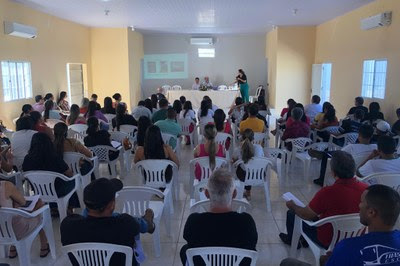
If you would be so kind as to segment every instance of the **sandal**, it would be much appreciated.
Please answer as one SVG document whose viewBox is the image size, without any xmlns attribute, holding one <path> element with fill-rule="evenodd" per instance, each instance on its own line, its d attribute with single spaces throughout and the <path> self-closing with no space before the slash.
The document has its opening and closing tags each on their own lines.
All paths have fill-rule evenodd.
<svg viewBox="0 0 400 266">
<path fill-rule="evenodd" d="M 13 246 L 11 248 L 10 246 L 9 255 L 9 259 L 13 259 L 17 257 L 18 256 L 16 248 Z"/>
<path fill-rule="evenodd" d="M 145 214 L 141 217 L 144 219 L 145 219 L 148 225 L 148 233 L 153 234 L 155 230 L 154 217 L 154 213 L 152 209 L 146 209 Z"/>
<path fill-rule="evenodd" d="M 40 257 L 43 258 L 47 257 L 47 256 L 50 252 L 49 244 L 47 242 L 47 247 L 43 249 L 40 249 Z"/>
</svg>

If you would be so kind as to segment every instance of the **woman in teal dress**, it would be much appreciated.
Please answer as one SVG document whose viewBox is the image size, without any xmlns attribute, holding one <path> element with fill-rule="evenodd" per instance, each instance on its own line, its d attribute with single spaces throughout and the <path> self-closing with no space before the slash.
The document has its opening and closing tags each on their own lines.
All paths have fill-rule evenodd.
<svg viewBox="0 0 400 266">
<path fill-rule="evenodd" d="M 237 83 L 240 88 L 240 92 L 244 102 L 248 103 L 249 101 L 249 87 L 247 81 L 247 77 L 242 69 L 239 69 L 238 72 L 239 73 L 237 77 L 236 78 Z"/>
</svg>

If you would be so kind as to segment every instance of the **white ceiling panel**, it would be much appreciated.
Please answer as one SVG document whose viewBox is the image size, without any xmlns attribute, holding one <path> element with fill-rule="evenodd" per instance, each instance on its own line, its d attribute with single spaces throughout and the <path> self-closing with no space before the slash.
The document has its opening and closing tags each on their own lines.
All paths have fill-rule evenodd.
<svg viewBox="0 0 400 266">
<path fill-rule="evenodd" d="M 201 34 L 218 34 L 260 33 L 269 31 L 273 25 L 281 26 L 306 25 L 316 25 L 353 10 L 375 0 L 106 0 L 13 0 L 46 13 L 88 26 L 97 27 L 126 27 L 133 26 L 141 31 L 153 32 Z"/>
</svg>

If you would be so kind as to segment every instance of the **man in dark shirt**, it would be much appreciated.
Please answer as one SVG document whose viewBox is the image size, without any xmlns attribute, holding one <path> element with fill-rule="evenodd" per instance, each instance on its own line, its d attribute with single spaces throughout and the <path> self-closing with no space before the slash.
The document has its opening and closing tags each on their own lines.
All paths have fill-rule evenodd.
<svg viewBox="0 0 400 266">
<path fill-rule="evenodd" d="M 160 120 L 165 120 L 167 117 L 168 102 L 167 99 L 163 99 L 165 98 L 161 99 L 160 98 L 159 105 L 160 109 L 153 114 L 152 118 L 152 122 L 155 123 Z"/>
<path fill-rule="evenodd" d="M 113 215 L 115 207 L 115 193 L 122 188 L 122 182 L 117 179 L 112 179 L 100 178 L 89 184 L 84 190 L 84 201 L 88 211 L 88 218 L 75 214 L 69 216 L 62 221 L 60 231 L 62 245 L 66 245 L 78 243 L 92 242 L 107 243 L 128 246 L 134 249 L 135 243 L 135 236 L 139 234 L 140 226 L 135 218 L 127 214 Z M 111 257 L 110 265 L 125 265 L 125 256 L 117 253 Z M 78 265 L 75 259 L 71 257 L 70 258 L 73 265 Z M 135 257 L 131 265 L 137 265 Z"/>
<path fill-rule="evenodd" d="M 348 113 L 348 115 L 352 115 L 356 112 L 355 111 L 359 109 L 363 111 L 365 116 L 368 112 L 368 108 L 364 106 L 363 105 L 364 101 L 363 97 L 359 97 L 361 96 L 355 98 L 355 106 L 350 109 Z"/>
<path fill-rule="evenodd" d="M 210 178 L 205 193 L 210 200 L 210 211 L 203 213 L 194 213 L 189 216 L 185 225 L 183 237 L 188 243 L 181 248 L 180 254 L 183 265 L 186 263 L 186 250 L 192 248 L 214 246 L 232 247 L 246 249 L 255 250 L 258 238 L 255 222 L 249 214 L 245 213 L 239 213 L 232 211 L 231 201 L 236 195 L 234 183 L 231 173 L 222 169 L 217 169 Z M 195 261 L 196 265 L 204 265 L 199 257 Z M 244 260 L 240 265 L 250 265 L 249 260 Z"/>
</svg>

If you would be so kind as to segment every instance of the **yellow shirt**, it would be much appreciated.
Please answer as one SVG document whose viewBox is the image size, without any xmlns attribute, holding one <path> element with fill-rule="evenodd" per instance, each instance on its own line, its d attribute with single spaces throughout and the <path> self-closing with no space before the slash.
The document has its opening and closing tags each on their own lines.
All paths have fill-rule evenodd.
<svg viewBox="0 0 400 266">
<path fill-rule="evenodd" d="M 324 116 L 324 115 L 323 111 L 322 113 L 319 113 L 315 116 L 314 121 L 311 122 L 314 124 L 318 124 L 319 120 L 322 120 Z"/>
<path fill-rule="evenodd" d="M 253 132 L 258 132 L 262 133 L 264 130 L 264 123 L 261 119 L 248 117 L 248 118 L 240 123 L 240 133 L 249 128 L 253 130 Z"/>
</svg>

